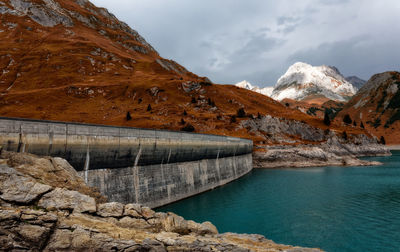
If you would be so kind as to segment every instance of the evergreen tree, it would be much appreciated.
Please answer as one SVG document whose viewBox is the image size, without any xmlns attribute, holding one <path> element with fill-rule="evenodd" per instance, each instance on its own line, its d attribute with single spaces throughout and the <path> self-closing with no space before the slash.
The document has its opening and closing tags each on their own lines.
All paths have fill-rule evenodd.
<svg viewBox="0 0 400 252">
<path fill-rule="evenodd" d="M 386 142 L 384 136 L 381 136 L 380 139 L 380 143 L 384 145 L 386 145 Z"/>
<path fill-rule="evenodd" d="M 324 117 L 324 124 L 328 126 L 332 125 L 331 124 L 331 121 L 327 110 L 325 110 Z"/>
<path fill-rule="evenodd" d="M 151 111 L 152 109 L 151 105 L 149 104 L 148 103 L 147 111 Z"/>
<path fill-rule="evenodd" d="M 244 108 L 241 108 L 237 110 L 237 116 L 238 118 L 242 118 L 246 116 L 246 114 Z"/>
<path fill-rule="evenodd" d="M 126 120 L 129 121 L 132 119 L 130 112 L 128 111 L 126 115 Z"/>
<path fill-rule="evenodd" d="M 360 125 L 360 127 L 364 129 L 365 128 L 363 122 L 361 122 Z"/>
<path fill-rule="evenodd" d="M 192 132 L 196 131 L 195 130 L 194 126 L 188 123 L 187 125 L 182 128 L 181 127 L 181 131 Z"/>
<path fill-rule="evenodd" d="M 348 125 L 350 125 L 352 122 L 352 120 L 349 114 L 346 114 L 343 119 L 343 122 L 347 124 Z"/>
</svg>

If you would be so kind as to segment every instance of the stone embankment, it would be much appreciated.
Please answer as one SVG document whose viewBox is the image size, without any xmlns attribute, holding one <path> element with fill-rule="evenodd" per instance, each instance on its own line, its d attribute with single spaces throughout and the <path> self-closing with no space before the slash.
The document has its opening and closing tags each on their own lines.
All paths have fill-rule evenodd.
<svg viewBox="0 0 400 252">
<path fill-rule="evenodd" d="M 39 251 L 192 251 L 321 251 L 317 249 L 310 249 L 277 244 L 259 235 L 235 234 L 231 233 L 219 234 L 215 226 L 209 222 L 197 223 L 183 218 L 172 213 L 155 212 L 149 208 L 136 204 L 124 204 L 113 202 L 107 203 L 105 198 L 91 188 L 85 185 L 83 180 L 68 162 L 60 158 L 45 157 L 41 158 L 27 153 L 16 153 L 4 151 L 0 149 L 0 247 L 7 251 L 20 250 Z"/>
<path fill-rule="evenodd" d="M 360 160 L 358 157 L 365 156 L 387 156 L 391 155 L 389 149 L 383 145 L 379 144 L 373 139 L 361 135 L 353 137 L 352 141 L 346 141 L 335 136 L 332 136 L 327 142 L 316 145 L 302 145 L 290 146 L 286 145 L 274 146 L 268 146 L 266 151 L 258 151 L 253 154 L 253 168 L 277 168 L 288 167 L 292 168 L 309 167 L 332 166 L 358 166 L 381 165 L 380 162 Z"/>
</svg>

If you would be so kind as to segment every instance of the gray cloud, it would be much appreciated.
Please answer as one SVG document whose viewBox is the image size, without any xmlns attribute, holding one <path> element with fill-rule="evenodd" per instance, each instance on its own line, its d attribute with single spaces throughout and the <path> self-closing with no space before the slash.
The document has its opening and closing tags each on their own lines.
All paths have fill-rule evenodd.
<svg viewBox="0 0 400 252">
<path fill-rule="evenodd" d="M 345 75 L 347 76 L 355 74 L 364 79 L 369 79 L 372 74 L 391 70 L 395 70 L 399 71 L 399 64 L 396 63 L 400 57 L 400 50 L 392 50 L 396 47 L 397 41 L 388 41 L 384 43 L 376 43 L 373 36 L 367 35 L 356 37 L 343 41 L 322 44 L 316 48 L 300 51 L 290 56 L 288 62 L 303 61 L 315 65 L 320 65 L 324 64 L 329 65 L 340 66 L 339 70 Z"/>
<path fill-rule="evenodd" d="M 316 65 L 324 64 L 337 66 L 345 75 L 357 75 L 363 78 L 368 78 L 374 73 L 398 68 L 400 35 L 396 30 L 399 22 L 400 0 L 368 1 L 368 5 L 362 0 L 304 0 L 300 1 L 284 0 L 277 1 L 267 0 L 263 1 L 255 0 L 240 1 L 222 0 L 205 0 L 201 1 L 187 0 L 154 0 L 150 1 L 136 0 L 92 0 L 96 5 L 106 7 L 118 17 L 135 29 L 165 57 L 173 59 L 197 74 L 210 77 L 216 83 L 235 83 L 244 79 L 261 86 L 274 85 L 279 77 L 284 73 L 291 64 L 297 61 L 303 61 Z"/>
</svg>

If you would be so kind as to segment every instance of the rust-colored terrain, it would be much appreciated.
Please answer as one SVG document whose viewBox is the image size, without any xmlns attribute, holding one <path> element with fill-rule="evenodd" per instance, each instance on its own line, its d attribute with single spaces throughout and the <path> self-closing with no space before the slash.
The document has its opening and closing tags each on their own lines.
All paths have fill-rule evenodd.
<svg viewBox="0 0 400 252">
<path fill-rule="evenodd" d="M 117 19 L 105 9 L 96 7 L 86 0 L 2 0 L 0 4 L 0 116 L 29 118 L 151 128 L 179 130 L 185 127 L 189 131 L 191 124 L 196 132 L 228 135 L 251 138 L 257 143 L 263 141 L 261 137 L 240 126 L 240 122 L 258 114 L 297 120 L 319 128 L 326 129 L 321 119 L 307 115 L 295 109 L 288 108 L 280 103 L 260 94 L 230 85 L 213 85 L 207 78 L 198 76 L 188 71 L 174 61 L 163 59 L 139 34 Z M 344 131 L 351 133 L 366 133 L 359 127 L 348 127 L 338 123 L 330 126 L 331 130 Z M 243 118 L 234 118 L 241 107 L 247 115 Z"/>
<path fill-rule="evenodd" d="M 400 144 L 400 72 L 386 72 L 385 73 L 377 74 L 372 77 L 346 105 L 345 105 L 343 110 L 338 114 L 337 123 L 343 123 L 343 118 L 348 114 L 350 118 L 357 125 L 363 124 L 365 128 L 379 139 L 383 136 L 386 143 L 389 144 Z"/>
</svg>

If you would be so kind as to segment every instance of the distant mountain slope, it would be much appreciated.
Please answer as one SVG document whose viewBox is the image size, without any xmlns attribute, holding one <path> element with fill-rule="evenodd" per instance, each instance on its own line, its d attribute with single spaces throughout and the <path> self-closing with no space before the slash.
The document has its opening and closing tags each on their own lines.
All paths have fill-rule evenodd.
<svg viewBox="0 0 400 252">
<path fill-rule="evenodd" d="M 366 81 L 356 76 L 350 76 L 345 79 L 349 82 L 358 90 L 366 83 Z"/>
<path fill-rule="evenodd" d="M 269 87 L 261 88 L 257 86 L 253 86 L 252 84 L 245 80 L 236 84 L 235 85 L 235 86 L 249 90 L 262 94 L 266 96 L 271 96 L 272 93 L 274 88 L 273 87 Z"/>
<path fill-rule="evenodd" d="M 323 66 L 314 67 L 306 63 L 298 62 L 291 66 L 284 75 L 280 77 L 271 96 L 273 99 L 280 100 L 287 98 L 300 101 L 318 99 L 341 101 L 348 101 L 355 93 L 355 89 L 352 84 L 345 80 L 337 68 L 323 65 Z"/>
<path fill-rule="evenodd" d="M 208 78 L 198 76 L 172 60 L 163 59 L 152 46 L 134 30 L 103 8 L 98 8 L 86 0 L 1 0 L 0 8 L 0 116 L 80 122 L 122 126 L 191 131 L 251 138 L 257 143 L 274 143 L 282 140 L 261 132 L 247 129 L 242 122 L 265 116 L 280 118 L 323 130 L 327 128 L 320 119 L 312 117 L 297 110 L 291 109 L 263 95 L 230 85 L 214 85 Z M 365 131 L 332 124 L 331 129 L 341 133 L 344 129 L 349 133 L 359 134 Z M 296 143 L 306 141 L 296 135 L 283 131 L 284 141 Z"/>
<path fill-rule="evenodd" d="M 357 93 L 345 106 L 343 110 L 339 114 L 337 119 L 340 123 L 343 120 L 344 116 L 349 115 L 352 120 L 358 125 L 362 124 L 373 134 L 379 138 L 383 135 L 387 143 L 396 144 L 400 143 L 400 72 L 385 72 L 373 76 Z"/>
</svg>

